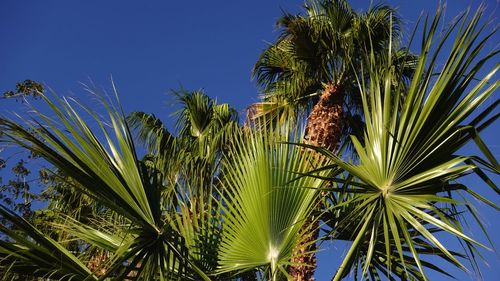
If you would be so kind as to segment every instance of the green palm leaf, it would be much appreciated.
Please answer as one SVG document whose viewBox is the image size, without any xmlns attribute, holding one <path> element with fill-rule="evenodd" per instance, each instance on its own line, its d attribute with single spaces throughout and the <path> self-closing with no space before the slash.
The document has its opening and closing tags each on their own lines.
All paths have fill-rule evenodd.
<svg viewBox="0 0 500 281">
<path fill-rule="evenodd" d="M 498 175 L 498 165 L 492 154 L 480 140 L 475 140 L 487 158 L 460 155 L 459 150 L 463 145 L 477 138 L 477 130 L 491 124 L 492 120 L 483 121 L 492 108 L 488 108 L 469 124 L 463 124 L 490 97 L 500 84 L 491 80 L 500 65 L 496 66 L 481 78 L 478 78 L 485 63 L 496 55 L 497 50 L 478 59 L 479 52 L 491 35 L 480 36 L 485 27 L 478 24 L 484 10 L 480 9 L 469 21 L 466 14 L 446 31 L 435 52 L 431 52 L 432 43 L 441 15 L 440 9 L 430 24 L 425 24 L 421 55 L 409 88 L 392 86 L 394 71 L 389 66 L 381 73 L 372 52 L 369 65 L 363 70 L 370 75 L 369 83 L 360 78 L 366 127 L 364 146 L 353 136 L 353 143 L 360 162 L 356 164 L 349 163 L 323 149 L 318 149 L 360 182 L 355 189 L 356 193 L 342 205 L 352 204 L 351 211 L 356 214 L 356 224 L 346 229 L 357 234 L 348 238 L 354 242 L 333 280 L 342 279 L 351 267 L 357 267 L 357 262 L 363 261 L 363 275 L 375 266 L 382 274 L 427 280 L 423 267 L 435 268 L 421 259 L 421 255 L 432 249 L 449 262 L 462 269 L 467 270 L 456 258 L 462 255 L 449 251 L 435 235 L 435 231 L 444 231 L 459 238 L 470 247 L 481 245 L 466 235 L 458 223 L 444 206 L 448 205 L 454 208 L 461 203 L 449 197 L 457 191 L 455 180 L 474 171 L 481 175 L 481 168 L 477 163 L 481 163 Z M 437 57 L 446 41 L 453 31 L 456 37 L 440 74 L 433 75 Z M 377 249 L 379 243 L 386 243 L 385 257 L 380 256 Z M 481 197 L 467 187 L 460 187 L 475 196 Z M 485 181 L 496 189 L 493 182 Z M 471 81 L 478 81 L 474 86 Z"/>
<path fill-rule="evenodd" d="M 27 278 L 32 277 L 48 277 L 61 280 L 97 280 L 90 270 L 75 256 L 66 249 L 36 228 L 24 219 L 13 212 L 0 205 L 0 214 L 2 218 L 15 226 L 15 230 L 8 226 L 0 223 L 0 232 L 9 238 L 0 239 L 0 267 L 3 273 L 11 272 Z"/>
<path fill-rule="evenodd" d="M 113 258 L 114 264 L 110 266 L 105 276 L 119 276 L 115 278 L 124 278 L 133 272 L 139 277 L 149 279 L 191 278 L 195 276 L 208 277 L 190 262 L 183 238 L 165 220 L 163 214 L 164 210 L 161 203 L 162 177 L 159 171 L 148 167 L 138 159 L 129 128 L 123 115 L 110 107 L 103 101 L 108 113 L 109 125 L 105 124 L 94 112 L 86 110 L 102 130 L 94 132 L 69 100 L 63 99 L 59 100 L 57 105 L 47 98 L 43 96 L 56 118 L 50 118 L 33 109 L 38 119 L 23 126 L 13 121 L 4 118 L 0 119 L 0 125 L 7 141 L 15 143 L 44 158 L 64 174 L 75 180 L 78 191 L 86 194 L 129 221 L 123 231 L 132 233 L 133 238 L 130 243 L 124 243 L 117 249 Z M 89 242 L 109 243 L 104 236 L 98 241 L 94 241 L 98 230 L 86 228 L 72 228 L 74 236 L 82 238 L 86 237 Z M 106 142 L 101 142 L 98 136 L 102 136 Z"/>
<path fill-rule="evenodd" d="M 220 272 L 253 270 L 259 268 L 265 271 L 269 278 L 273 279 L 282 274 L 286 275 L 286 269 L 290 262 L 293 248 L 300 240 L 300 231 L 305 219 L 311 211 L 317 195 L 317 189 L 323 184 L 322 180 L 302 177 L 296 181 L 297 173 L 305 172 L 309 168 L 313 155 L 308 151 L 303 151 L 298 147 L 280 142 L 291 140 L 296 133 L 286 131 L 281 133 L 272 133 L 254 132 L 239 141 L 238 150 L 233 150 L 233 155 L 225 164 L 225 177 L 222 184 L 226 193 L 223 204 L 223 234 L 220 250 Z"/>
</svg>

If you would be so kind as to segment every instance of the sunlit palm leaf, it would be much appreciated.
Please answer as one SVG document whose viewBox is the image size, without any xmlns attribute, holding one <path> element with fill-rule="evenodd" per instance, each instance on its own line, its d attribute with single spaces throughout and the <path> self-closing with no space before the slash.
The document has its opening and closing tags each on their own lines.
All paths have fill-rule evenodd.
<svg viewBox="0 0 500 281">
<path fill-rule="evenodd" d="M 260 268 L 268 273 L 271 278 L 276 278 L 281 272 L 285 274 L 294 247 L 300 240 L 300 230 L 314 203 L 317 192 L 314 188 L 321 187 L 323 180 L 302 177 L 298 180 L 294 181 L 298 173 L 304 172 L 311 167 L 309 162 L 313 160 L 310 151 L 303 151 L 298 147 L 283 143 L 279 141 L 289 141 L 296 133 L 286 131 L 282 133 L 252 133 L 246 138 L 239 141 L 239 150 L 233 150 L 233 154 L 225 167 L 226 172 L 223 186 L 226 190 L 224 202 L 223 231 L 222 243 L 220 247 L 220 272 L 251 270 L 255 268 Z"/>
<path fill-rule="evenodd" d="M 425 27 L 421 54 L 409 89 L 392 87 L 393 72 L 389 67 L 382 73 L 376 70 L 374 54 L 370 59 L 371 63 L 364 71 L 370 74 L 370 83 L 361 80 L 366 128 L 364 146 L 353 136 L 353 143 L 359 156 L 359 165 L 345 162 L 326 150 L 319 149 L 360 182 L 350 203 L 355 205 L 351 211 L 357 215 L 356 226 L 348 228 L 356 234 L 351 237 L 353 244 L 334 279 L 339 281 L 353 265 L 364 260 L 363 273 L 367 274 L 370 266 L 378 264 L 379 271 L 386 274 L 427 280 L 423 268 L 430 265 L 421 261 L 422 245 L 439 253 L 444 258 L 458 267 L 466 270 L 458 260 L 459 255 L 448 250 L 434 234 L 431 228 L 454 235 L 471 247 L 479 244 L 464 234 L 462 229 L 443 206 L 460 204 L 448 196 L 457 191 L 455 180 L 472 172 L 482 173 L 479 163 L 498 174 L 498 164 L 485 145 L 478 140 L 477 129 L 484 129 L 492 120 L 483 121 L 488 114 L 480 114 L 472 123 L 464 125 L 464 120 L 472 114 L 490 97 L 500 84 L 491 80 L 499 66 L 495 66 L 481 78 L 477 77 L 485 63 L 496 55 L 496 51 L 478 59 L 479 52 L 491 35 L 479 37 L 485 27 L 478 24 L 483 12 L 481 8 L 468 22 L 465 15 L 447 31 L 435 52 L 431 52 L 432 41 L 442 14 L 439 10 L 433 21 Z M 436 60 L 446 40 L 453 32 L 456 37 L 441 72 L 437 76 L 433 76 Z M 474 138 L 487 158 L 459 156 L 459 148 Z M 385 243 L 385 260 L 372 261 L 377 255 L 377 243 Z M 475 196 L 479 196 L 467 187 L 461 187 Z M 358 255 L 362 247 L 366 247 L 362 255 Z M 408 263 L 408 257 L 414 260 Z M 471 81 L 478 81 L 474 86 Z"/>
</svg>

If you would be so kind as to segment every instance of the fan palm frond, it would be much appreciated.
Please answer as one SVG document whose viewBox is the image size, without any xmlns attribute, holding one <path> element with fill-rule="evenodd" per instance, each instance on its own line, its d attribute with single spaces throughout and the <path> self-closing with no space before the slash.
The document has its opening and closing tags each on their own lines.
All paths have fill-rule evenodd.
<svg viewBox="0 0 500 281">
<path fill-rule="evenodd" d="M 350 227 L 352 245 L 334 279 L 339 281 L 354 264 L 364 260 L 363 273 L 367 273 L 371 266 L 388 276 L 394 275 L 427 280 L 423 267 L 433 267 L 423 261 L 420 254 L 431 250 L 463 270 L 467 270 L 458 259 L 461 255 L 451 251 L 434 235 L 436 231 L 445 232 L 457 237 L 470 247 L 483 246 L 464 233 L 461 227 L 448 210 L 462 204 L 451 196 L 461 190 L 465 191 L 498 209 L 493 203 L 479 195 L 469 187 L 455 184 L 458 179 L 475 171 L 484 179 L 483 168 L 499 174 L 498 161 L 479 138 L 478 131 L 491 124 L 499 115 L 485 121 L 488 112 L 492 111 L 491 106 L 478 114 L 478 110 L 500 85 L 498 81 L 492 80 L 498 68 L 498 64 L 480 78 L 483 65 L 497 55 L 497 50 L 479 58 L 480 51 L 493 33 L 480 37 L 486 26 L 478 24 L 484 10 L 480 8 L 468 21 L 466 14 L 446 31 L 442 39 L 438 42 L 436 51 L 432 52 L 431 48 L 441 15 L 440 9 L 433 20 L 425 23 L 422 44 L 422 54 L 419 58 L 415 73 L 409 87 L 392 87 L 394 71 L 389 65 L 384 72 L 377 71 L 373 52 L 368 66 L 364 70 L 370 74 L 370 82 L 360 81 L 366 126 L 363 145 L 353 136 L 353 143 L 360 162 L 355 164 L 344 161 L 327 150 L 318 149 L 354 178 L 355 187 L 346 191 L 355 194 L 346 204 L 353 204 L 351 213 L 356 214 L 356 224 Z M 453 31 L 457 34 L 442 70 L 434 77 L 436 60 Z M 474 140 L 486 157 L 460 155 L 460 147 Z M 378 248 L 381 242 L 385 247 L 385 258 L 375 257 L 380 255 Z M 463 123 L 474 114 L 478 116 L 469 123 Z M 484 180 L 488 184 L 492 185 L 492 181 Z"/>
<path fill-rule="evenodd" d="M 195 275 L 207 278 L 194 264 L 190 263 L 183 239 L 164 219 L 163 214 L 164 209 L 160 202 L 160 196 L 162 188 L 160 171 L 148 167 L 138 159 L 130 131 L 123 114 L 111 108 L 103 101 L 108 113 L 110 124 L 106 124 L 93 112 L 81 107 L 94 117 L 97 124 L 101 129 L 98 133 L 91 129 L 72 103 L 65 99 L 59 99 L 57 105 L 45 96 L 42 96 L 56 117 L 50 118 L 34 109 L 37 118 L 30 122 L 26 121 L 25 126 L 5 118 L 0 119 L 0 124 L 6 141 L 12 142 L 41 156 L 63 173 L 77 182 L 76 188 L 128 220 L 130 230 L 135 236 L 132 242 L 116 252 L 113 258 L 115 262 L 108 270 L 105 276 L 117 276 L 123 278 L 132 274 L 148 279 L 165 278 L 191 278 Z M 101 142 L 98 136 L 102 136 L 106 142 Z"/>
<path fill-rule="evenodd" d="M 281 142 L 297 140 L 297 133 L 286 130 L 281 133 L 254 132 L 239 141 L 238 150 L 234 150 L 230 161 L 226 163 L 225 176 L 223 181 L 224 195 L 222 220 L 224 221 L 222 241 L 220 247 L 220 272 L 253 270 L 259 268 L 266 272 L 266 276 L 274 280 L 280 275 L 287 275 L 287 268 L 294 253 L 292 251 L 300 239 L 300 231 L 305 219 L 311 211 L 318 193 L 316 189 L 323 184 L 322 180 L 304 177 L 297 180 L 297 173 L 305 172 L 309 167 L 314 155 L 307 151 L 303 151 L 298 147 Z"/>
</svg>

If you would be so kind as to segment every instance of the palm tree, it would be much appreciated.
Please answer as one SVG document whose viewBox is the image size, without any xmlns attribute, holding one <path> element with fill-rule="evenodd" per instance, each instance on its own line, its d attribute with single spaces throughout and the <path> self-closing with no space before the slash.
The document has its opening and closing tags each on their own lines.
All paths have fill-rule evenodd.
<svg viewBox="0 0 500 281">
<path fill-rule="evenodd" d="M 38 119 L 22 125 L 7 119 L 1 119 L 0 124 L 7 140 L 28 149 L 44 158 L 61 172 L 77 182 L 75 188 L 80 192 L 89 196 L 123 219 L 122 224 L 114 225 L 115 220 L 105 222 L 100 225 L 89 225 L 69 218 L 63 227 L 73 238 L 111 253 L 111 257 L 92 273 L 87 267 L 92 255 L 77 255 L 68 251 L 58 242 L 46 236 L 26 221 L 4 208 L 0 208 L 1 215 L 15 225 L 15 231 L 2 226 L 2 232 L 12 240 L 2 240 L 0 244 L 1 266 L 4 271 L 12 271 L 18 274 L 33 274 L 37 277 L 82 280 L 97 279 L 102 267 L 106 269 L 102 278 L 124 279 L 134 277 L 150 280 L 192 279 L 196 277 L 208 280 L 208 276 L 196 265 L 182 236 L 174 227 L 172 215 L 177 211 L 176 206 L 160 199 L 164 189 L 162 171 L 155 169 L 138 159 L 132 135 L 122 113 L 112 109 L 104 103 L 108 109 L 110 130 L 97 115 L 89 111 L 102 131 L 96 132 L 91 129 L 72 103 L 68 100 L 59 100 L 57 105 L 42 95 L 42 97 L 53 111 L 55 118 L 49 118 L 35 110 Z M 98 134 L 103 136 L 105 142 L 99 141 Z"/>
<path fill-rule="evenodd" d="M 174 202 L 179 212 L 174 214 L 174 228 L 182 234 L 188 247 L 195 254 L 191 257 L 204 272 L 214 272 L 218 262 L 218 242 L 221 238 L 221 232 L 217 227 L 220 221 L 221 207 L 217 202 L 221 199 L 218 190 L 220 184 L 218 180 L 221 175 L 221 162 L 233 145 L 232 140 L 240 134 L 237 112 L 227 104 L 219 104 L 200 90 L 191 92 L 181 90 L 173 92 L 181 107 L 174 115 L 177 117 L 176 128 L 178 132 L 177 136 L 169 132 L 160 120 L 153 115 L 142 112 L 134 112 L 128 117 L 128 121 L 135 130 L 139 138 L 148 148 L 149 159 L 153 159 L 154 166 L 161 170 L 170 171 L 164 178 L 165 185 L 173 187 L 172 192 L 162 195 L 162 200 Z M 220 275 L 211 278 L 224 280 L 228 276 Z"/>
<path fill-rule="evenodd" d="M 141 112 L 133 112 L 128 118 L 128 122 L 137 133 L 138 139 L 147 146 L 149 156 L 153 156 L 154 161 L 159 169 L 172 171 L 164 179 L 174 186 L 178 181 L 190 181 L 190 185 L 201 187 L 201 183 L 210 184 L 220 168 L 220 162 L 223 156 L 230 146 L 232 137 L 239 134 L 238 116 L 236 110 L 225 103 L 219 104 L 201 91 L 192 91 L 181 90 L 174 93 L 181 107 L 176 113 L 176 128 L 178 132 L 177 136 L 169 131 L 160 120 L 152 114 Z M 200 183 L 194 183 L 197 179 Z"/>
<path fill-rule="evenodd" d="M 353 133 L 359 135 L 363 127 L 359 88 L 356 78 L 359 74 L 360 66 L 370 49 L 378 54 L 385 53 L 391 46 L 390 42 L 399 42 L 399 19 L 395 10 L 387 6 L 373 6 L 365 13 L 355 13 L 350 5 L 345 0 L 317 0 L 305 4 L 306 16 L 286 14 L 278 21 L 278 26 L 283 29 L 276 43 L 264 50 L 254 68 L 254 75 L 264 92 L 263 101 L 252 106 L 253 114 L 250 118 L 257 119 L 263 116 L 268 120 L 282 122 L 286 120 L 299 121 L 307 114 L 304 143 L 334 150 L 338 149 L 340 140 Z M 396 84 L 401 84 L 410 73 L 415 57 L 404 50 L 395 50 L 397 58 L 391 60 L 398 69 L 398 74 L 395 78 Z M 310 266 L 299 266 L 293 275 L 296 280 L 312 280 L 314 272 L 316 258 L 311 254 L 299 262 Z M 318 237 L 314 234 L 309 242 L 309 247 L 301 247 L 296 251 L 315 253 L 315 244 L 310 242 Z M 384 56 L 377 56 L 382 64 Z"/>
<path fill-rule="evenodd" d="M 381 72 L 373 51 L 364 69 L 371 78 L 369 82 L 360 81 L 366 126 L 364 131 L 365 145 L 352 135 L 355 150 L 359 157 L 359 162 L 353 163 L 342 159 L 327 149 L 305 145 L 323 154 L 336 164 L 329 166 L 336 169 L 340 168 L 350 176 L 343 178 L 329 178 L 342 185 L 333 205 L 329 224 L 332 228 L 329 238 L 350 240 L 352 244 L 333 280 L 341 280 L 351 270 L 363 269 L 361 274 L 377 280 L 382 274 L 391 279 L 398 278 L 406 280 L 427 280 L 423 267 L 443 272 L 441 268 L 423 259 L 427 255 L 436 255 L 446 261 L 466 271 L 459 259 L 468 256 L 450 250 L 438 239 L 437 232 L 443 232 L 457 237 L 470 252 L 469 258 L 474 260 L 477 246 L 483 246 L 465 234 L 459 221 L 459 205 L 464 204 L 471 210 L 469 203 L 459 193 L 464 191 L 498 210 L 498 206 L 458 181 L 462 177 L 474 172 L 499 194 L 499 190 L 484 171 L 489 171 L 498 175 L 500 171 L 498 162 L 479 137 L 479 132 L 491 124 L 498 118 L 498 114 L 488 119 L 488 115 L 498 106 L 498 100 L 481 111 L 477 112 L 500 85 L 499 81 L 493 79 L 495 72 L 500 68 L 498 64 L 482 75 L 482 68 L 499 53 L 497 49 L 479 58 L 481 49 L 495 31 L 483 37 L 479 36 L 485 27 L 479 24 L 484 9 L 480 8 L 467 23 L 468 12 L 464 15 L 447 30 L 443 32 L 444 36 L 436 45 L 436 51 L 432 52 L 433 42 L 441 14 L 441 9 L 430 23 L 426 21 L 424 27 L 421 54 L 410 87 L 391 87 L 394 71 L 388 63 Z M 436 61 L 451 34 L 456 34 L 440 74 L 435 74 Z M 485 157 L 463 155 L 460 148 L 472 141 L 476 143 Z M 328 166 L 320 169 L 323 173 Z M 386 56 L 390 59 L 390 51 Z"/>
<path fill-rule="evenodd" d="M 402 81 L 410 75 L 416 58 L 403 49 L 395 50 L 400 37 L 399 18 L 395 10 L 388 6 L 374 6 L 364 13 L 356 13 L 345 0 L 318 0 L 309 2 L 305 5 L 306 15 L 285 14 L 276 23 L 282 30 L 276 42 L 263 51 L 254 68 L 253 76 L 257 79 L 257 83 L 263 91 L 263 101 L 252 106 L 250 119 L 257 119 L 265 115 L 267 120 L 290 121 L 302 120 L 308 114 L 304 141 L 308 144 L 318 145 L 333 150 L 337 149 L 340 139 L 359 127 L 360 102 L 359 87 L 355 77 L 359 74 L 360 66 L 370 49 L 377 53 L 383 53 L 391 47 L 396 52 L 392 61 L 398 69 L 399 76 L 396 81 Z M 388 43 L 392 40 L 392 46 Z"/>
</svg>

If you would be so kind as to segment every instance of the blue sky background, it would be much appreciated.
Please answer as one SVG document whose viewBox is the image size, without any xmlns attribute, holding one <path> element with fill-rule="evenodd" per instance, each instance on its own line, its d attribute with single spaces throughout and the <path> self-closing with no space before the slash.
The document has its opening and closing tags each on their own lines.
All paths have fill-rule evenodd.
<svg viewBox="0 0 500 281">
<path fill-rule="evenodd" d="M 87 83 L 91 80 L 97 86 L 109 90 L 111 74 L 118 88 L 122 104 L 126 112 L 143 111 L 154 113 L 166 122 L 175 109 L 168 91 L 182 87 L 192 90 L 203 88 L 207 94 L 233 106 L 244 116 L 244 109 L 250 104 L 258 100 L 258 91 L 250 77 L 251 69 L 262 49 L 278 35 L 273 23 L 281 14 L 281 9 L 291 12 L 299 12 L 303 1 L 66 1 L 43 1 L 3 0 L 0 4 L 0 93 L 14 88 L 17 82 L 29 79 L 42 82 L 59 94 L 75 96 L 91 105 L 79 82 Z M 438 1 L 385 1 L 398 8 L 407 25 L 406 30 L 411 31 L 419 15 L 425 11 L 433 15 Z M 320 254 L 317 280 L 329 280 L 340 262 L 340 257 L 347 249 L 343 243 L 327 244 L 326 250 Z M 478 204 L 486 225 L 494 241 L 498 242 L 500 231 L 496 212 Z M 491 267 L 482 266 L 485 280 L 498 280 L 500 262 L 497 254 L 483 251 Z M 478 6 L 479 1 L 449 0 L 445 23 L 470 5 L 474 8 Z M 499 151 L 496 124 L 482 135 L 498 159 Z M 488 7 L 487 14 L 493 16 L 494 23 L 498 25 L 498 0 L 485 1 Z M 15 110 L 20 112 L 20 105 L 12 101 L 0 100 L 0 112 Z M 488 189 L 480 181 L 469 177 L 466 181 L 480 191 Z M 368 9 L 369 1 L 350 1 L 356 9 Z M 484 191 L 488 198 L 500 205 L 499 197 L 495 193 Z M 486 48 L 492 50 L 500 42 L 497 34 Z M 471 280 L 466 274 L 453 270 L 459 280 Z M 470 229 L 481 241 L 486 242 L 477 228 Z M 442 276 L 430 274 L 431 280 L 446 280 Z M 465 153 L 472 154 L 478 151 L 468 147 Z M 457 245 L 454 241 L 444 239 L 448 245 Z"/>
</svg>

